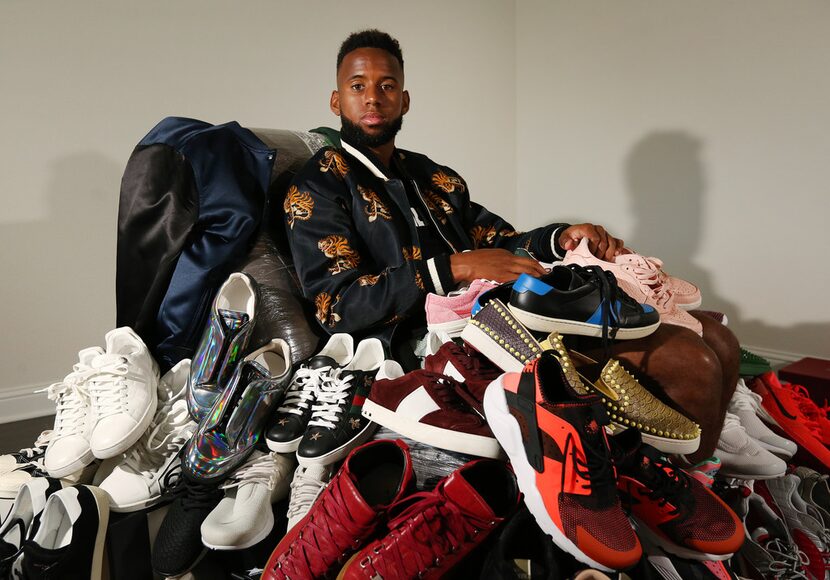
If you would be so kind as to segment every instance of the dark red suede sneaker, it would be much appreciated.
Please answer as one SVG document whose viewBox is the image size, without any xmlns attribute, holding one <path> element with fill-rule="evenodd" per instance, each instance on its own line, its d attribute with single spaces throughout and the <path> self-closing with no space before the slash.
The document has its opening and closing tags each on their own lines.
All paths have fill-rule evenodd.
<svg viewBox="0 0 830 580">
<path fill-rule="evenodd" d="M 338 472 L 316 500 L 308 514 L 288 532 L 274 549 L 261 576 L 261 580 L 324 578 L 335 574 L 347 559 L 373 537 L 378 526 L 383 523 L 388 508 L 410 492 L 415 482 L 408 446 L 400 440 L 378 440 L 367 443 L 351 452 Z"/>
<path fill-rule="evenodd" d="M 646 546 L 657 546 L 674 555 L 695 560 L 724 560 L 739 550 L 744 540 L 744 528 L 739 517 L 713 492 L 699 481 L 664 459 L 658 450 L 648 445 L 642 445 L 639 432 L 635 429 L 629 429 L 609 440 L 617 469 L 617 487 L 623 507 L 632 515 L 638 535 Z"/>
<path fill-rule="evenodd" d="M 372 386 L 368 399 L 363 403 L 362 414 L 368 419 L 416 441 L 451 451 L 484 457 L 497 458 L 501 456 L 501 447 L 493 435 L 483 416 L 476 412 L 458 393 L 462 386 L 455 379 L 424 370 L 415 370 L 397 379 L 376 381 Z"/>
<path fill-rule="evenodd" d="M 367 580 L 375 578 L 398 579 L 441 579 L 474 549 L 483 543 L 496 528 L 517 509 L 520 497 L 515 477 L 505 462 L 487 460 L 476 460 L 460 468 L 439 483 L 433 491 L 414 494 L 392 508 L 388 534 L 366 546 L 349 560 L 338 576 L 338 580 Z"/>
<path fill-rule="evenodd" d="M 488 385 L 500 375 L 502 371 L 485 357 L 465 344 L 461 345 L 451 341 L 442 345 L 437 352 L 426 357 L 424 361 L 424 370 L 452 377 L 465 385 L 464 391 L 468 393 L 471 398 L 470 402 L 479 413 L 483 414 L 483 408 L 482 404 L 484 393 Z"/>
</svg>

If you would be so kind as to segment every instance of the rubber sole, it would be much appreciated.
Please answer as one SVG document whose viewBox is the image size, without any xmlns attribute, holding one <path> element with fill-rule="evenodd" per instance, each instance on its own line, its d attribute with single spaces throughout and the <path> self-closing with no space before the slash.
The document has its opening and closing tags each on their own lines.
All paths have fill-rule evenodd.
<svg viewBox="0 0 830 580">
<path fill-rule="evenodd" d="M 208 548 L 223 551 L 247 549 L 257 544 L 266 538 L 272 530 L 274 525 L 274 519 L 272 511 L 269 508 L 266 512 L 268 522 L 250 538 L 244 542 L 232 545 L 225 545 L 208 542 L 202 534 L 202 543 Z"/>
<path fill-rule="evenodd" d="M 486 417 L 497 439 L 507 454 L 515 472 L 520 489 L 524 495 L 524 502 L 542 530 L 551 537 L 555 544 L 581 562 L 600 570 L 610 572 L 614 570 L 595 561 L 579 549 L 558 527 L 549 516 L 542 497 L 536 485 L 536 472 L 527 460 L 519 425 L 515 418 L 510 414 L 500 376 L 486 388 L 483 403 Z"/>
<path fill-rule="evenodd" d="M 450 321 L 441 323 L 429 324 L 427 326 L 427 331 L 440 332 L 445 332 L 452 338 L 458 337 L 467 325 L 469 318 L 462 318 L 464 319 Z"/>
<path fill-rule="evenodd" d="M 534 331 L 550 333 L 555 331 L 560 333 L 593 337 L 602 337 L 602 326 L 585 322 L 563 319 L 550 318 L 520 309 L 512 305 L 508 305 L 515 318 L 529 329 Z M 618 340 L 632 340 L 646 337 L 656 331 L 660 324 L 659 320 L 652 325 L 634 328 L 615 328 L 616 333 L 613 337 Z"/>
<path fill-rule="evenodd" d="M 643 543 L 650 546 L 656 546 L 668 553 L 687 559 L 701 561 L 717 561 L 726 560 L 732 557 L 734 553 L 722 554 L 713 554 L 703 553 L 689 548 L 685 548 L 660 536 L 652 531 L 648 526 L 638 519 L 631 516 L 632 525 Z"/>
<path fill-rule="evenodd" d="M 292 453 L 296 452 L 300 442 L 302 439 L 302 435 L 293 440 L 286 442 L 276 442 L 266 438 L 266 444 L 269 450 L 280 453 Z"/>
<path fill-rule="evenodd" d="M 399 414 L 367 399 L 364 403 L 362 410 L 363 416 L 374 422 L 421 443 L 447 450 L 483 457 L 497 459 L 503 456 L 501 447 L 495 438 L 459 432 L 426 424 Z"/>
<path fill-rule="evenodd" d="M 337 462 L 346 458 L 352 450 L 359 446 L 370 439 L 378 425 L 370 422 L 363 430 L 345 444 L 323 455 L 312 457 L 302 457 L 297 451 L 296 456 L 299 464 L 304 466 L 315 465 L 328 465 Z"/>
</svg>

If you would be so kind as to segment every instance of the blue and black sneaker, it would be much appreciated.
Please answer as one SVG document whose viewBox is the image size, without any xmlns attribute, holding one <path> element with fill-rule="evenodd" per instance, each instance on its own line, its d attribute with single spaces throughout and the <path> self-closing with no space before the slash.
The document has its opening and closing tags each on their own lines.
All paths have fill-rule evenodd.
<svg viewBox="0 0 830 580">
<path fill-rule="evenodd" d="M 554 266 L 550 273 L 538 278 L 523 274 L 513 285 L 508 306 L 516 318 L 531 330 L 546 333 L 556 331 L 560 333 L 617 339 L 637 339 L 647 336 L 656 330 L 660 323 L 659 313 L 651 306 L 639 304 L 618 287 L 616 279 L 613 274 L 595 266 L 585 267 L 570 265 L 566 266 Z"/>
</svg>

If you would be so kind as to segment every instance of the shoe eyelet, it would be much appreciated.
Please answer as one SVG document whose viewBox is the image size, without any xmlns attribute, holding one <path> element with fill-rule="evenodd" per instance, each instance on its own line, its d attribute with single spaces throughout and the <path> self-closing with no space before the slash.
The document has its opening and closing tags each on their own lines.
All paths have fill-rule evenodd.
<svg viewBox="0 0 830 580">
<path fill-rule="evenodd" d="M 480 530 L 478 529 L 474 529 L 473 531 L 473 535 L 478 535 L 480 532 Z"/>
<path fill-rule="evenodd" d="M 440 558 L 438 558 L 436 557 L 433 563 L 434 566 L 436 567 L 440 567 L 441 562 Z"/>
<path fill-rule="evenodd" d="M 373 549 L 373 553 L 378 554 L 380 554 L 381 550 L 381 548 L 382 547 L 378 546 L 374 548 Z"/>
<path fill-rule="evenodd" d="M 371 558 L 368 556 L 361 560 L 359 564 L 361 568 L 365 569 L 371 562 Z"/>
<path fill-rule="evenodd" d="M 494 519 L 493 521 L 490 521 L 489 524 L 491 527 L 497 525 L 497 523 Z"/>
</svg>

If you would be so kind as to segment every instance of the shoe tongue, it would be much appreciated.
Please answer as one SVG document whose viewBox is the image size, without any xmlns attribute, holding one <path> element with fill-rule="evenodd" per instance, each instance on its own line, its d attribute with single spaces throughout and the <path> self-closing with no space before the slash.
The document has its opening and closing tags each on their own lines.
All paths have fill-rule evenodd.
<svg viewBox="0 0 830 580">
<path fill-rule="evenodd" d="M 492 509 L 481 496 L 478 492 L 463 476 L 461 470 L 457 470 L 444 481 L 443 488 L 444 495 L 458 505 L 462 510 L 479 518 L 494 518 L 495 514 Z"/>
<path fill-rule="evenodd" d="M 765 527 L 760 527 L 751 532 L 751 539 L 762 546 L 768 542 L 773 537 Z"/>
<path fill-rule="evenodd" d="M 136 336 L 131 332 L 121 332 L 117 330 L 107 334 L 106 339 L 106 353 L 117 355 L 132 355 L 138 353 L 142 346 Z"/>
<path fill-rule="evenodd" d="M 92 347 L 83 349 L 79 353 L 79 361 L 83 364 L 89 366 L 94 358 L 99 355 L 104 354 L 102 349 L 99 347 Z"/>
<path fill-rule="evenodd" d="M 340 366 L 334 358 L 324 355 L 318 355 L 311 358 L 308 363 L 308 368 L 313 369 L 318 369 L 326 367 L 337 368 Z"/>
</svg>

